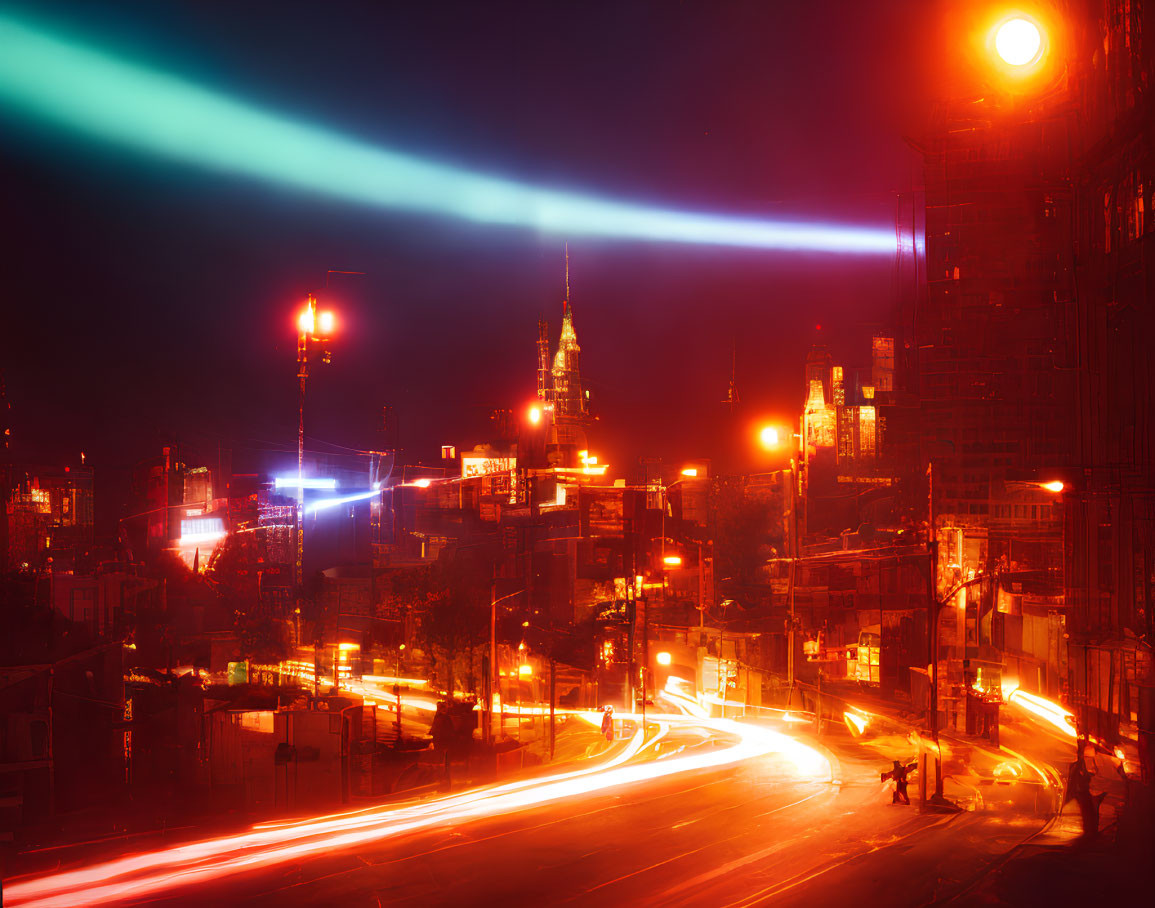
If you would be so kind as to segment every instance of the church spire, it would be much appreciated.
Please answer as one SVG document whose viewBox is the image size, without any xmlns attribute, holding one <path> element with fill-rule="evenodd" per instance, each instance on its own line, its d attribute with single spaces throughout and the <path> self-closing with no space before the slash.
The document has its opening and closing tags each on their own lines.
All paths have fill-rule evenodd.
<svg viewBox="0 0 1155 908">
<path fill-rule="evenodd" d="M 568 241 L 565 247 L 565 265 L 566 297 L 563 303 L 563 316 L 558 348 L 554 359 L 552 371 L 555 408 L 555 413 L 560 417 L 583 418 L 587 411 L 585 397 L 582 390 L 579 367 L 579 357 L 580 349 L 573 323 L 573 312 L 570 296 Z"/>
</svg>

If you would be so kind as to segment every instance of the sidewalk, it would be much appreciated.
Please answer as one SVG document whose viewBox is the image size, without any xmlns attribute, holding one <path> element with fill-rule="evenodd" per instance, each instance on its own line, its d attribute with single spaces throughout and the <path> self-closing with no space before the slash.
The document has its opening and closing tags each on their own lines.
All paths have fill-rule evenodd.
<svg viewBox="0 0 1155 908">
<path fill-rule="evenodd" d="M 1150 900 L 1155 882 L 1155 827 L 1151 803 L 1135 804 L 1104 824 L 1099 834 L 1091 838 L 1076 837 L 1061 844 L 1048 833 L 1011 851 L 1000 865 L 952 900 L 955 904 L 1005 906 L 1032 904 L 1094 904 L 1131 895 L 1141 904 Z M 1073 822 L 1077 831 L 1077 815 Z"/>
<path fill-rule="evenodd" d="M 980 809 L 1025 809 L 1038 816 L 1048 816 L 1058 809 L 1066 767 L 993 744 L 988 739 L 940 729 L 939 735 L 945 798 L 965 811 Z M 920 744 L 927 749 L 928 759 L 933 759 L 932 744 L 925 729 L 925 718 L 913 712 L 908 704 L 886 700 L 872 692 L 832 685 L 821 690 L 823 713 L 829 715 L 827 728 L 837 728 L 841 707 L 849 706 L 860 716 L 868 717 L 860 733 L 852 736 L 852 743 L 866 751 L 876 753 L 883 767 L 893 759 L 906 760 L 916 758 Z M 813 708 L 817 691 L 807 685 L 804 689 L 808 708 Z M 1113 815 L 1113 808 L 1104 806 L 1104 815 Z M 920 787 L 916 777 L 911 790 Z"/>
</svg>

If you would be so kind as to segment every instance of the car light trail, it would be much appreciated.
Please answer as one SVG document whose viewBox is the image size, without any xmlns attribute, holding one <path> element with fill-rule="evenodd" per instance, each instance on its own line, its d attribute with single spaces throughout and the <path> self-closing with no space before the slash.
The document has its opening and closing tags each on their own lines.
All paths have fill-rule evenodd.
<svg viewBox="0 0 1155 908">
<path fill-rule="evenodd" d="M 702 718 L 709 716 L 709 710 L 698 702 L 692 695 L 693 685 L 686 680 L 676 676 L 671 676 L 667 679 L 664 689 L 658 694 L 664 699 L 676 706 L 685 714 Z"/>
<path fill-rule="evenodd" d="M 863 734 L 870 723 L 870 716 L 852 707 L 848 707 L 844 712 L 843 718 L 847 727 L 856 738 Z"/>
<path fill-rule="evenodd" d="M 1076 736 L 1073 714 L 1060 705 L 1044 697 L 1015 688 L 1003 692 L 1007 703 L 1016 705 L 1059 731 L 1066 737 L 1074 740 Z"/>
<path fill-rule="evenodd" d="M 367 674 L 362 676 L 362 680 L 367 684 L 386 685 L 390 685 L 397 684 L 407 686 L 425 686 L 429 684 L 428 679 L 414 678 L 408 678 L 389 676 L 380 676 Z M 383 691 L 376 691 L 380 693 Z"/>
<path fill-rule="evenodd" d="M 525 184 L 390 150 L 244 103 L 169 74 L 129 61 L 4 13 L 0 19 L 0 101 L 22 113 L 93 139 L 217 172 L 245 176 L 369 205 L 554 233 L 635 240 L 852 254 L 895 255 L 897 244 L 893 228 L 732 217 L 630 204 Z"/>
<path fill-rule="evenodd" d="M 729 765 L 776 752 L 792 762 L 801 777 L 827 782 L 831 765 L 821 753 L 785 735 L 765 728 L 721 719 L 704 720 L 664 715 L 653 718 L 660 738 L 675 723 L 703 726 L 734 741 L 732 745 L 658 761 L 632 762 L 645 747 L 655 744 L 658 737 L 647 742 L 640 729 L 624 749 L 605 764 L 537 779 L 525 780 L 407 806 L 375 809 L 311 819 L 295 823 L 257 827 L 250 832 L 122 858 L 86 868 L 12 882 L 6 887 L 7 905 L 45 908 L 137 898 L 225 876 L 369 843 L 429 827 L 518 811 L 567 798 L 584 796 L 610 788 L 640 783 L 686 772 Z"/>
</svg>

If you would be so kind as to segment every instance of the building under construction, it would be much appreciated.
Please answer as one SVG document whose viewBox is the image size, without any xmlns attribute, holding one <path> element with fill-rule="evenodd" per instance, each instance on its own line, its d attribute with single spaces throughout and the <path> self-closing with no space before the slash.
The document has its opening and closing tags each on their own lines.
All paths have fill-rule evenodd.
<svg viewBox="0 0 1155 908">
<path fill-rule="evenodd" d="M 1066 598 L 1071 617 L 1068 647 L 1073 707 L 1087 732 L 1109 740 L 1121 737 L 1137 740 L 1146 782 L 1155 781 L 1152 734 L 1155 729 L 1155 667 L 1153 663 L 1155 564 L 1155 436 L 1152 410 L 1155 279 L 1155 134 L 1151 90 L 1155 82 L 1155 4 L 1133 0 L 1092 0 L 1078 6 L 1086 13 L 1072 20 L 1071 115 L 1079 125 L 1072 169 L 1075 213 L 1077 307 L 1074 332 L 1079 474 L 1065 494 Z"/>
<path fill-rule="evenodd" d="M 1033 78 L 1008 83 L 985 61 L 976 60 L 923 135 L 926 209 L 926 290 L 914 316 L 923 459 L 928 479 L 928 511 L 938 545 L 937 595 L 977 577 L 988 577 L 943 612 L 941 639 L 947 669 L 974 674 L 986 665 L 1012 674 L 1022 687 L 1061 696 L 1073 705 L 1083 733 L 1138 746 L 1146 780 L 1152 779 L 1153 684 L 1151 595 L 1155 577 L 1155 512 L 1151 408 L 1153 318 L 1151 310 L 1155 157 L 1152 153 L 1152 7 L 1137 0 L 1084 0 L 1053 11 L 1057 35 Z"/>
</svg>

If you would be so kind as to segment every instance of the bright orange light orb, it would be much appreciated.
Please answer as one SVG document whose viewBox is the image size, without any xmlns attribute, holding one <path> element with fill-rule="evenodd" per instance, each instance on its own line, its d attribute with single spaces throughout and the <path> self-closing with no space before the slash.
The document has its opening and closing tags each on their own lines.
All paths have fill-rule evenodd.
<svg viewBox="0 0 1155 908">
<path fill-rule="evenodd" d="M 778 446 L 779 442 L 779 433 L 777 428 L 772 426 L 767 426 L 762 429 L 759 436 L 762 445 L 767 448 L 773 448 Z"/>
<path fill-rule="evenodd" d="M 335 324 L 334 314 L 330 311 L 325 311 L 320 314 L 319 318 L 320 332 L 324 335 L 328 335 L 333 331 Z"/>
<path fill-rule="evenodd" d="M 529 409 L 528 414 L 529 421 L 533 424 L 537 425 L 540 421 L 542 416 L 542 412 L 540 408 L 536 406 L 534 406 Z"/>
<path fill-rule="evenodd" d="M 668 652 L 663 651 L 656 654 L 656 661 L 659 665 L 668 666 L 672 663 L 672 655 Z"/>
<path fill-rule="evenodd" d="M 300 332 L 307 334 L 312 334 L 314 330 L 314 313 L 312 308 L 308 307 L 300 313 L 297 324 Z"/>
<path fill-rule="evenodd" d="M 998 28 L 995 38 L 995 48 L 1002 60 L 1011 66 L 1020 67 L 1030 65 L 1040 58 L 1042 47 L 1042 35 L 1038 26 L 1024 18 L 1014 18 L 1005 22 Z"/>
<path fill-rule="evenodd" d="M 1055 493 L 1059 493 L 1063 491 L 1065 487 L 1063 482 L 1059 480 L 1044 483 L 1042 487 L 1047 490 Z"/>
</svg>

